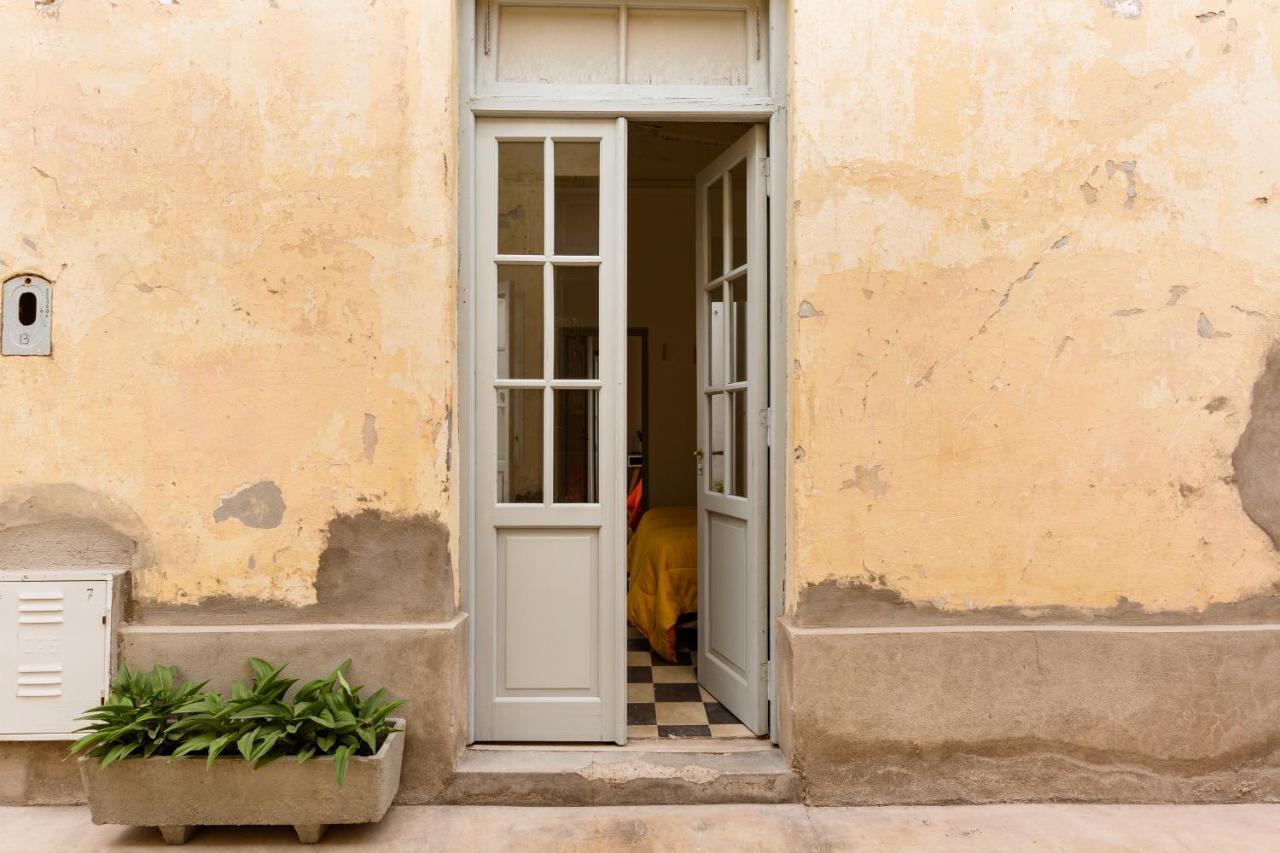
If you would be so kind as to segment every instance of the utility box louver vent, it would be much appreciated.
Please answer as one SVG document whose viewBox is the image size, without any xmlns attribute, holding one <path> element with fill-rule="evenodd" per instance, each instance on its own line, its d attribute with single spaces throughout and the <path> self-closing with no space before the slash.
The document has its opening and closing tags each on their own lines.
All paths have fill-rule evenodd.
<svg viewBox="0 0 1280 853">
<path fill-rule="evenodd" d="M 87 709 L 106 700 L 113 663 L 120 572 L 54 571 L 10 573 L 0 572 L 0 740 L 68 739 L 83 723 L 74 719 Z"/>
</svg>

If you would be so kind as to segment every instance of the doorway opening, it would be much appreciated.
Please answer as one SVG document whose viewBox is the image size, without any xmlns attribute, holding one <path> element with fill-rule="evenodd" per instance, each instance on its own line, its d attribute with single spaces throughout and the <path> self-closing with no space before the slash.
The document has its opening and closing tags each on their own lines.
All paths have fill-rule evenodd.
<svg viewBox="0 0 1280 853">
<path fill-rule="evenodd" d="M 700 247 L 715 256 L 721 244 L 700 245 L 697 179 L 701 172 L 751 130 L 750 124 L 727 122 L 632 122 L 628 126 L 627 230 L 627 322 L 629 327 L 627 417 L 628 484 L 627 507 L 627 737 L 634 740 L 653 738 L 723 738 L 756 736 L 700 678 L 699 637 L 700 615 L 698 494 L 702 479 L 710 489 L 724 494 L 734 456 L 720 429 L 730 394 L 705 400 L 699 370 L 715 380 L 697 344 Z M 715 303 L 707 320 L 711 339 L 703 349 L 714 352 L 725 329 L 724 303 Z M 745 162 L 729 192 L 743 215 L 735 236 L 745 241 Z M 699 440 L 699 403 L 710 405 L 710 441 Z M 718 210 L 702 211 L 712 232 L 720 227 Z M 745 451 L 735 457 L 745 465 Z"/>
</svg>

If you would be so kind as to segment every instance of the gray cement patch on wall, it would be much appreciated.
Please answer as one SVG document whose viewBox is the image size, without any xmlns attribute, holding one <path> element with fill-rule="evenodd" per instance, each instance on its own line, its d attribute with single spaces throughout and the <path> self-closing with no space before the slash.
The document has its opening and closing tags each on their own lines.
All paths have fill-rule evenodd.
<svg viewBox="0 0 1280 853">
<path fill-rule="evenodd" d="M 1250 416 L 1232 457 L 1235 481 L 1244 511 L 1272 540 L 1280 549 L 1280 344 L 1276 344 L 1267 354 L 1264 367 L 1252 390 Z"/>
<path fill-rule="evenodd" d="M 262 529 L 270 529 L 279 526 L 283 518 L 286 508 L 282 493 L 278 485 L 271 481 L 262 481 L 245 487 L 222 499 L 213 513 L 214 522 L 220 523 L 234 518 L 247 527 Z"/>
<path fill-rule="evenodd" d="M 132 539 L 100 520 L 74 517 L 60 517 L 38 522 L 0 528 L 0 570 L 38 570 L 54 568 L 130 568 L 137 545 Z"/>
<path fill-rule="evenodd" d="M 1029 608 L 1010 606 L 987 607 L 962 610 L 945 610 L 930 603 L 909 601 L 892 588 L 866 582 L 831 579 L 801 588 L 794 620 L 798 627 L 870 627 L 893 626 L 1069 624 L 1159 625 L 1238 624 L 1280 622 L 1280 593 L 1275 592 L 1249 597 L 1236 602 L 1212 604 L 1202 610 L 1172 611 L 1148 611 L 1140 604 L 1122 598 L 1111 608 L 1089 609 L 1060 606 Z"/>
<path fill-rule="evenodd" d="M 373 509 L 337 517 L 328 524 L 328 545 L 320 556 L 315 585 L 317 603 L 303 606 L 291 606 L 273 602 L 227 596 L 207 598 L 196 604 L 176 604 L 141 601 L 135 607 L 135 621 L 144 624 L 188 625 L 201 624 L 263 624 L 327 622 L 360 623 L 439 622 L 452 618 L 456 612 L 448 527 L 434 516 L 392 516 Z"/>
<path fill-rule="evenodd" d="M 34 571 L 52 569 L 140 568 L 149 561 L 144 542 L 145 530 L 140 519 L 128 507 L 106 496 L 69 483 L 31 485 L 7 485 L 0 489 L 0 570 Z"/>
</svg>

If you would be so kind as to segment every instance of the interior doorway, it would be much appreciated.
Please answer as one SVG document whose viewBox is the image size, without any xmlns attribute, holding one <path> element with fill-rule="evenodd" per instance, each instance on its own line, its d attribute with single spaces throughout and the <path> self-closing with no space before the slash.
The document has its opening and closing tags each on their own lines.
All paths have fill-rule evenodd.
<svg viewBox="0 0 1280 853">
<path fill-rule="evenodd" d="M 751 124 L 577 119 L 480 120 L 476 136 L 476 438 L 475 739 L 507 741 L 617 741 L 661 737 L 754 737 L 768 733 L 768 261 L 765 128 Z"/>
</svg>

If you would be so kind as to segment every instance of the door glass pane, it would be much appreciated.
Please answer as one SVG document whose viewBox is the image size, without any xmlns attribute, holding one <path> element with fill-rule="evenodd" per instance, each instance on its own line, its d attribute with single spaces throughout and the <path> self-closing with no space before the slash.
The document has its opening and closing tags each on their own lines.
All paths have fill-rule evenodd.
<svg viewBox="0 0 1280 853">
<path fill-rule="evenodd" d="M 563 255 L 596 255 L 599 250 L 599 185 L 599 142 L 554 142 L 555 176 L 555 253 Z"/>
<path fill-rule="evenodd" d="M 710 394 L 708 400 L 709 410 L 706 460 L 707 488 L 710 492 L 724 493 L 726 489 L 725 478 L 725 408 L 726 404 L 724 392 Z"/>
<path fill-rule="evenodd" d="M 499 6 L 497 49 L 497 78 L 503 82 L 544 83 L 608 84 L 618 82 L 619 70 L 618 43 L 619 13 L 617 9 L 591 8 L 563 8 L 509 5 Z"/>
<path fill-rule="evenodd" d="M 543 471 L 543 389 L 497 389 L 497 452 L 498 501 L 513 503 L 543 503 L 542 475 Z"/>
<path fill-rule="evenodd" d="M 599 271 L 596 267 L 556 266 L 555 272 L 555 378 L 577 379 L 598 378 Z"/>
<path fill-rule="evenodd" d="M 724 274 L 723 197 L 723 179 L 718 179 L 708 186 L 706 199 L 707 257 L 707 280 L 710 281 Z"/>
<path fill-rule="evenodd" d="M 745 381 L 748 377 L 748 330 L 747 277 L 745 273 L 731 282 L 731 300 L 728 306 L 730 312 L 729 325 L 732 330 L 731 356 L 733 364 L 732 381 Z"/>
<path fill-rule="evenodd" d="M 731 449 L 732 474 L 730 494 L 747 497 L 747 453 L 748 415 L 746 403 L 746 390 L 729 392 L 732 399 L 733 445 Z"/>
<path fill-rule="evenodd" d="M 496 374 L 498 378 L 543 378 L 543 266 L 539 264 L 498 264 L 498 273 Z"/>
<path fill-rule="evenodd" d="M 626 83 L 646 85 L 676 84 L 742 86 L 748 84 L 748 17 L 741 9 L 645 9 L 631 6 L 627 20 Z"/>
<path fill-rule="evenodd" d="M 503 141 L 498 143 L 498 254 L 542 254 L 544 238 L 544 171 L 543 142 L 539 141 Z"/>
<path fill-rule="evenodd" d="M 732 251 L 730 268 L 735 269 L 747 263 L 747 186 L 746 171 L 747 161 L 742 161 L 733 167 L 729 173 L 731 192 L 732 219 L 731 226 Z"/>
<path fill-rule="evenodd" d="M 708 365 L 707 382 L 713 386 L 724 385 L 727 380 L 724 362 L 725 338 L 727 331 L 725 312 L 725 285 L 718 285 L 707 293 L 707 320 L 708 324 L 706 357 Z"/>
<path fill-rule="evenodd" d="M 556 503 L 596 503 L 598 484 L 598 392 L 594 390 L 558 389 L 553 392 L 555 396 L 555 483 L 554 494 Z"/>
</svg>

